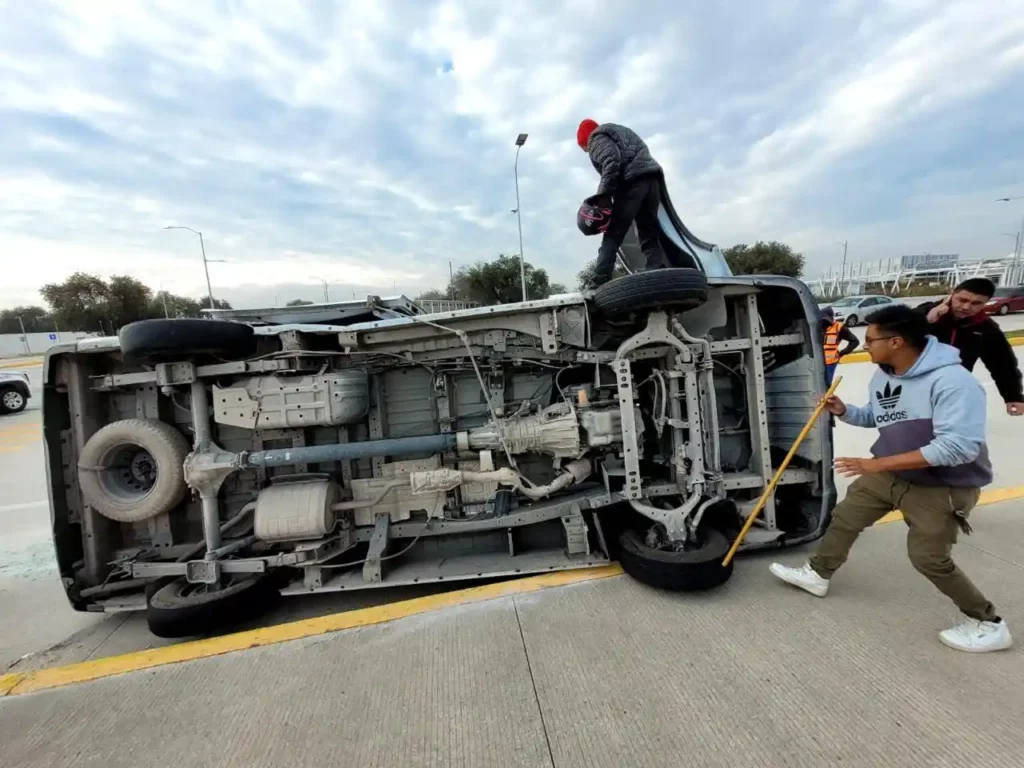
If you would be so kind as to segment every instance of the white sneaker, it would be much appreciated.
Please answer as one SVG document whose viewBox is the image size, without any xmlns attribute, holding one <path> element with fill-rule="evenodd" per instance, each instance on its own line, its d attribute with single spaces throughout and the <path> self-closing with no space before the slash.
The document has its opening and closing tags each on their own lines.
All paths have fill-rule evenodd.
<svg viewBox="0 0 1024 768">
<path fill-rule="evenodd" d="M 982 621 L 967 617 L 961 624 L 939 633 L 939 638 L 942 643 L 951 648 L 962 651 L 976 653 L 982 653 L 1009 649 L 1012 645 L 1012 637 L 1004 619 L 998 622 Z"/>
<path fill-rule="evenodd" d="M 829 585 L 829 580 L 825 579 L 815 572 L 808 563 L 796 569 L 777 563 L 773 563 L 770 567 L 770 571 L 774 576 L 811 594 L 818 597 L 826 597 Z"/>
</svg>

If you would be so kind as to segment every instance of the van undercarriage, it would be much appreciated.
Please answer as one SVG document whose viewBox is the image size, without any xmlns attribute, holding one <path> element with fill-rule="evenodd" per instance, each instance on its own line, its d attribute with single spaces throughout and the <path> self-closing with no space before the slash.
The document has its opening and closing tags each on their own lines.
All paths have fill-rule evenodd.
<svg viewBox="0 0 1024 768">
<path fill-rule="evenodd" d="M 157 635 L 193 634 L 218 617 L 244 613 L 272 596 L 502 577 L 588 567 L 619 559 L 628 573 L 658 587 L 701 590 L 728 579 L 723 550 L 751 510 L 824 390 L 822 354 L 811 297 L 801 282 L 783 277 L 703 278 L 697 287 L 691 269 L 663 270 L 654 301 L 650 273 L 628 276 L 626 294 L 568 295 L 540 301 L 427 315 L 386 310 L 359 324 L 262 324 L 215 320 L 144 321 L 122 329 L 120 339 L 97 339 L 51 350 L 45 363 L 44 426 L 57 557 L 68 596 L 77 610 L 145 610 Z M 821 536 L 834 500 L 829 429 L 820 423 L 805 440 L 740 551 L 794 545 Z"/>
</svg>

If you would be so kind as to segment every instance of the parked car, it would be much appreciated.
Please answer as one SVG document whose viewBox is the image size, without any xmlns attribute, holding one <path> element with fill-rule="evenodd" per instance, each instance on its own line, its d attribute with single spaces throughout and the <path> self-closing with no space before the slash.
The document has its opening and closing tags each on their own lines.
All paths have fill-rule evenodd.
<svg viewBox="0 0 1024 768">
<path fill-rule="evenodd" d="M 43 416 L 57 561 L 69 599 L 78 611 L 145 610 L 151 631 L 162 636 L 192 635 L 266 609 L 277 596 L 510 576 L 595 566 L 618 558 L 629 575 L 661 589 L 698 590 L 722 584 L 732 572 L 721 560 L 824 391 L 824 363 L 815 305 L 805 284 L 789 277 L 731 275 L 718 247 L 699 241 L 682 226 L 667 199 L 663 245 L 683 267 L 627 275 L 585 294 L 431 314 L 400 314 L 352 324 L 277 323 L 272 311 L 260 311 L 260 325 L 217 319 L 150 320 L 125 326 L 118 336 L 53 348 L 45 360 Z M 831 432 L 823 419 L 803 443 L 740 551 L 796 546 L 820 537 L 834 505 Z"/>
<path fill-rule="evenodd" d="M 865 321 L 866 317 L 875 310 L 892 304 L 897 301 L 887 296 L 881 295 L 862 295 L 843 298 L 822 306 L 830 306 L 834 311 L 836 319 L 842 321 L 848 326 L 855 326 Z"/>
<path fill-rule="evenodd" d="M 0 372 L 0 414 L 8 414 L 21 412 L 26 408 L 31 395 L 29 380 L 27 374 Z"/>
<path fill-rule="evenodd" d="M 983 310 L 986 314 L 1006 315 L 1012 312 L 1024 311 L 1024 286 L 1016 287 L 1001 287 L 996 290 L 992 298 L 985 306 Z"/>
</svg>

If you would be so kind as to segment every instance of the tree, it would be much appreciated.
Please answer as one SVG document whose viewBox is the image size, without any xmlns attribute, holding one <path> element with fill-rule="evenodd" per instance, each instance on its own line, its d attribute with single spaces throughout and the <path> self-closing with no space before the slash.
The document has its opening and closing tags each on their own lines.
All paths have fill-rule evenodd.
<svg viewBox="0 0 1024 768">
<path fill-rule="evenodd" d="M 432 289 L 422 293 L 417 297 L 416 301 L 425 300 L 446 300 L 451 298 L 450 293 L 436 289 Z"/>
<path fill-rule="evenodd" d="M 233 308 L 227 301 L 214 298 L 214 308 L 217 309 L 229 310 Z M 200 309 L 206 309 L 210 308 L 210 300 L 208 296 L 198 299 Z"/>
<path fill-rule="evenodd" d="M 286 303 L 285 307 L 294 307 L 312 305 L 313 302 L 301 299 L 295 299 Z"/>
<path fill-rule="evenodd" d="M 577 275 L 578 287 L 581 291 L 589 288 L 592 284 L 594 279 L 597 262 L 596 259 L 587 264 Z M 621 264 L 617 261 L 612 276 L 612 280 L 628 274 Z"/>
<path fill-rule="evenodd" d="M 53 309 L 53 315 L 61 328 L 74 331 L 95 331 L 104 327 L 102 323 L 107 322 L 106 314 L 108 295 L 108 286 L 101 278 L 77 271 L 63 282 L 44 285 L 40 292 L 44 299 Z"/>
<path fill-rule="evenodd" d="M 134 278 L 126 276 L 112 276 L 107 285 L 107 294 L 105 312 L 105 317 L 115 330 L 129 323 L 152 316 L 152 291 L 142 283 Z"/>
<path fill-rule="evenodd" d="M 473 265 L 461 268 L 454 274 L 452 283 L 449 287 L 451 294 L 460 300 L 489 305 L 518 302 L 522 300 L 520 260 L 517 254 L 502 254 L 493 262 L 479 262 Z M 552 288 L 546 270 L 535 268 L 526 262 L 525 270 L 528 298 L 535 299 L 546 298 L 552 294 Z M 555 286 L 563 290 L 565 286 Z"/>
<path fill-rule="evenodd" d="M 18 306 L 11 309 L 0 311 L 0 334 L 21 334 L 23 322 L 25 333 L 51 332 L 56 330 L 53 319 L 48 311 L 40 306 Z"/>
<path fill-rule="evenodd" d="M 800 277 L 804 266 L 804 256 L 793 251 L 791 247 L 777 241 L 766 242 L 758 241 L 752 246 L 739 244 L 725 250 L 723 254 L 734 274 L 764 274 Z"/>
<path fill-rule="evenodd" d="M 152 298 L 148 313 L 149 317 L 155 318 L 166 317 L 170 318 L 189 317 L 198 317 L 200 305 L 198 300 L 176 295 L 162 290 Z"/>
</svg>

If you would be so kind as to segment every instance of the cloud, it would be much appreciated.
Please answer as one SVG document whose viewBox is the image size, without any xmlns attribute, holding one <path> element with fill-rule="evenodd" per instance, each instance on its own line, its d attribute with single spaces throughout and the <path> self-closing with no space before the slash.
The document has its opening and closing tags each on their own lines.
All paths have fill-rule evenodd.
<svg viewBox="0 0 1024 768">
<path fill-rule="evenodd" d="M 518 164 L 525 257 L 570 285 L 597 245 L 574 230 L 575 207 L 597 180 L 573 136 L 582 116 L 628 124 L 645 136 L 666 172 L 675 205 L 698 236 L 726 245 L 761 238 L 781 238 L 807 253 L 811 273 L 840 257 L 835 241 L 850 240 L 851 258 L 881 258 L 916 251 L 954 250 L 973 257 L 1003 252 L 1022 209 L 993 203 L 995 197 L 1024 195 L 1024 162 L 1018 150 L 1024 119 L 1012 106 L 1024 97 L 1024 0 L 937 2 L 769 0 L 686 10 L 667 0 L 607 0 L 599 12 L 582 0 L 496 4 L 479 0 L 340 2 L 285 6 L 267 1 L 183 6 L 171 2 L 0 4 L 0 253 L 22 266 L 0 289 L 0 304 L 38 301 L 37 286 L 80 269 L 105 275 L 126 273 L 179 292 L 201 295 L 206 288 L 195 237 L 165 227 L 177 223 L 203 231 L 208 255 L 229 262 L 210 266 L 215 293 L 238 303 L 323 295 L 316 277 L 333 281 L 335 293 L 418 291 L 444 285 L 450 261 L 456 266 L 517 250 L 513 140 L 520 131 L 530 133 Z"/>
</svg>

